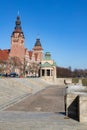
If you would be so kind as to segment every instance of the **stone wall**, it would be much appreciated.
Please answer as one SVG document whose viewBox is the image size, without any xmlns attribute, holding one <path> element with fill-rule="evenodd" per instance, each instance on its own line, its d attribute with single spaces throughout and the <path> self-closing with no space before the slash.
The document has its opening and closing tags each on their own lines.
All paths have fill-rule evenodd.
<svg viewBox="0 0 87 130">
<path fill-rule="evenodd" d="M 72 78 L 56 78 L 56 84 L 60 85 L 64 85 L 64 80 L 65 80 L 67 84 L 71 84 L 72 82 Z"/>
<path fill-rule="evenodd" d="M 73 93 L 69 94 L 67 94 L 66 97 L 65 104 L 66 108 L 66 112 L 67 116 L 76 120 L 79 120 L 77 121 L 84 123 L 82 122 L 87 122 L 87 95 L 83 94 L 78 94 L 80 95 Z"/>
<path fill-rule="evenodd" d="M 87 95 L 80 95 L 79 98 L 79 121 L 82 122 L 87 122 Z"/>
<path fill-rule="evenodd" d="M 64 82 L 65 79 L 67 83 L 67 84 L 71 84 L 72 82 L 72 78 L 55 78 L 55 79 L 54 81 L 53 77 L 46 77 L 45 75 L 45 78 L 43 77 L 40 78 L 43 79 L 45 81 L 47 81 L 54 84 L 59 85 L 65 85 Z"/>
<path fill-rule="evenodd" d="M 79 120 L 79 101 L 78 103 L 79 99 L 79 98 L 77 94 L 67 94 L 66 99 L 66 103 L 65 101 L 66 105 L 66 114 L 67 116 L 76 120 Z"/>
</svg>

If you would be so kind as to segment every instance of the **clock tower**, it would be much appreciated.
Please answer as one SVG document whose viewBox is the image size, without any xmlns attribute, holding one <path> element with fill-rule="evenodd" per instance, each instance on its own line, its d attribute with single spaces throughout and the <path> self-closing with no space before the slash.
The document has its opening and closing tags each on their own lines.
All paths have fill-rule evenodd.
<svg viewBox="0 0 87 130">
<path fill-rule="evenodd" d="M 24 35 L 22 31 L 20 18 L 18 15 L 15 23 L 15 27 L 11 37 L 11 44 L 10 57 L 18 57 L 23 64 L 24 61 L 25 50 L 24 45 Z"/>
</svg>

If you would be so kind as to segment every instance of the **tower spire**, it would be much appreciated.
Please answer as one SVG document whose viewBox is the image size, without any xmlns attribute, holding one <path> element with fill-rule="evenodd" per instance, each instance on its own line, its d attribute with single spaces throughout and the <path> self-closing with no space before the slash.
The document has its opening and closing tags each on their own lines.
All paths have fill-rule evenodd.
<svg viewBox="0 0 87 130">
<path fill-rule="evenodd" d="M 36 39 L 40 39 L 40 34 L 38 32 Z"/>
<path fill-rule="evenodd" d="M 21 31 L 21 23 L 20 18 L 21 17 L 17 16 L 17 19 L 15 23 L 16 24 L 15 29 L 20 29 Z"/>
<path fill-rule="evenodd" d="M 14 30 L 12 34 L 13 37 L 14 33 L 18 33 L 22 36 L 24 37 L 24 36 L 21 25 L 20 17 L 18 14 L 15 22 L 15 26 Z M 18 13 L 19 14 L 19 10 Z"/>
</svg>

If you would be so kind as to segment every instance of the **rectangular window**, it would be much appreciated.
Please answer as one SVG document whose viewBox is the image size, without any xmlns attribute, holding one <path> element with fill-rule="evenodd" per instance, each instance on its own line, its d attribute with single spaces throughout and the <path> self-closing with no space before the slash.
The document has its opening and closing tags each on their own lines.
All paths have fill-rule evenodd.
<svg viewBox="0 0 87 130">
<path fill-rule="evenodd" d="M 45 76 L 45 70 L 42 70 L 42 76 Z"/>
</svg>

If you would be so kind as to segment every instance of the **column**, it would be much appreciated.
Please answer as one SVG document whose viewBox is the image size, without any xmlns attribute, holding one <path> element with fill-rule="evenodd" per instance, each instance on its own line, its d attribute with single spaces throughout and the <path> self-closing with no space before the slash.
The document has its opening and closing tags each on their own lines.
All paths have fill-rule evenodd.
<svg viewBox="0 0 87 130">
<path fill-rule="evenodd" d="M 50 77 L 51 75 L 51 68 L 50 70 Z"/>
<path fill-rule="evenodd" d="M 40 69 L 40 77 L 42 77 L 42 69 Z"/>
<path fill-rule="evenodd" d="M 47 76 L 47 70 L 45 68 L 45 76 Z"/>
</svg>

